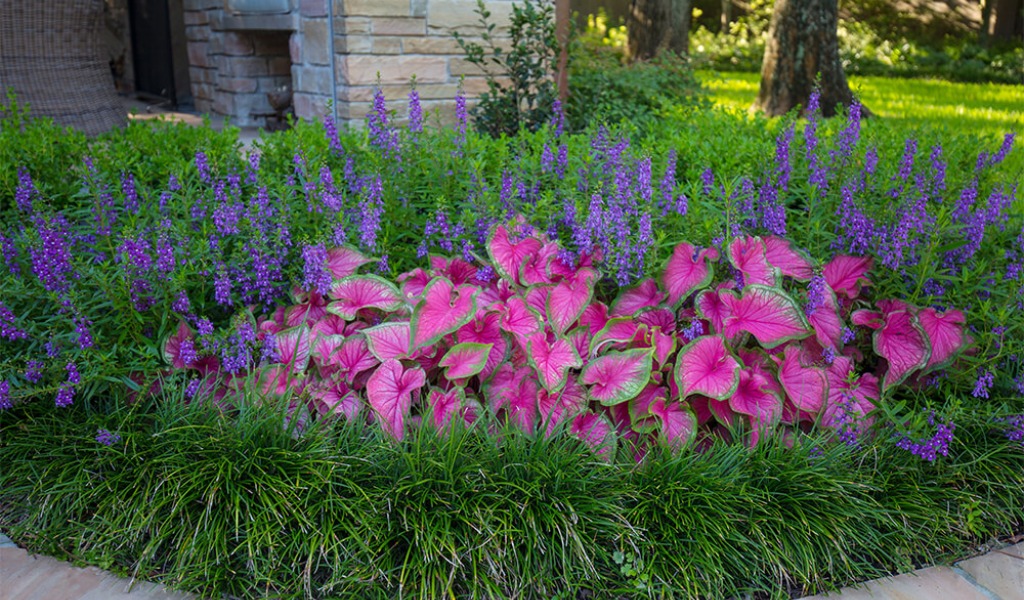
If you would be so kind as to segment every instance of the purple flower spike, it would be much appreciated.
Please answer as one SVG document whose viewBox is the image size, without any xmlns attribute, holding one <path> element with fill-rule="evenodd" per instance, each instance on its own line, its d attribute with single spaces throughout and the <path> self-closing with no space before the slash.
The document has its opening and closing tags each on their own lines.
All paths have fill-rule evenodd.
<svg viewBox="0 0 1024 600">
<path fill-rule="evenodd" d="M 12 408 L 13 404 L 10 399 L 10 384 L 5 380 L 0 382 L 0 410 L 7 410 Z"/>
<path fill-rule="evenodd" d="M 121 436 L 118 434 L 105 429 L 98 429 L 95 438 L 96 441 L 102 445 L 107 446 L 111 446 L 121 441 Z"/>
</svg>

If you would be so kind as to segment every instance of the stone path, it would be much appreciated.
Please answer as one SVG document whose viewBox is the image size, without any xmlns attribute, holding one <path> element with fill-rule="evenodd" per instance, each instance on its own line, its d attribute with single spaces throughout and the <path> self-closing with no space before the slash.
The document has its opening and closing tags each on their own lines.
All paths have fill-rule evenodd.
<svg viewBox="0 0 1024 600">
<path fill-rule="evenodd" d="M 952 567 L 942 566 L 928 568 L 895 577 L 873 581 L 856 588 L 846 588 L 834 593 L 807 598 L 802 600 L 1024 600 L 1024 542 L 992 551 L 985 555 L 956 563 Z M 122 579 L 94 567 L 81 568 L 44 556 L 31 556 L 0 533 L 0 600 L 103 600 L 108 599 L 153 600 L 193 600 L 194 596 L 151 583 Z"/>
</svg>

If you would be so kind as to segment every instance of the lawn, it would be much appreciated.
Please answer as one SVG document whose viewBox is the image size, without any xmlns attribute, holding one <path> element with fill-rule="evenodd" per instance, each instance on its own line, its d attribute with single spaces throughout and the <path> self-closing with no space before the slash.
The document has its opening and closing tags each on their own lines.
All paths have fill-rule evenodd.
<svg viewBox="0 0 1024 600">
<path fill-rule="evenodd" d="M 850 76 L 849 81 L 851 87 L 864 104 L 877 116 L 908 132 L 920 127 L 927 127 L 946 131 L 950 136 L 966 133 L 998 138 L 1010 132 L 1024 133 L 1024 86 L 992 83 L 974 84 L 922 79 L 902 79 L 871 76 Z M 711 93 L 712 100 L 719 105 L 745 110 L 751 106 L 758 93 L 759 73 L 698 71 L 697 77 Z"/>
</svg>

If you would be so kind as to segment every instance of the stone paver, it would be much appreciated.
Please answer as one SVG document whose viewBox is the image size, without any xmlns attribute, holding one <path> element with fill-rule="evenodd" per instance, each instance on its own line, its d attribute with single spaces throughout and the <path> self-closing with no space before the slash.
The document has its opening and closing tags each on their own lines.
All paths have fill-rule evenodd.
<svg viewBox="0 0 1024 600">
<path fill-rule="evenodd" d="M 1024 541 L 1014 546 L 992 551 L 985 555 L 960 562 L 957 566 L 968 574 L 978 584 L 991 592 L 1002 600 L 1024 600 Z"/>
<path fill-rule="evenodd" d="M 804 600 L 993 600 L 992 596 L 977 588 L 949 567 L 932 567 L 894 577 L 873 581 L 854 588 L 845 588 L 835 593 L 811 597 Z"/>
<path fill-rule="evenodd" d="M 80 568 L 49 557 L 29 555 L 25 550 L 10 546 L 0 546 L 0 596 L 5 600 L 103 600 L 107 599 L 126 600 L 190 600 L 193 596 L 179 592 L 172 591 L 162 586 L 147 582 L 136 582 L 118 577 L 94 567 Z"/>
</svg>

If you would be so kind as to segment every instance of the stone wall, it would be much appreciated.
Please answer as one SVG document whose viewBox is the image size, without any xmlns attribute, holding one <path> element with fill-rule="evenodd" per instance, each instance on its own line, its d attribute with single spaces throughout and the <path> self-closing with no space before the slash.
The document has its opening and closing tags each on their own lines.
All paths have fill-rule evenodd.
<svg viewBox="0 0 1024 600">
<path fill-rule="evenodd" d="M 401 116 L 413 76 L 426 113 L 435 108 L 446 122 L 453 118 L 455 96 L 461 79 L 467 95 L 473 97 L 486 89 L 485 80 L 474 66 L 466 62 L 452 34 L 456 31 L 468 39 L 477 40 L 482 32 L 474 0 L 293 0 L 291 14 L 240 19 L 224 10 L 224 0 L 185 0 L 185 19 L 193 94 L 198 111 L 227 115 L 238 125 L 262 125 L 261 115 L 270 110 L 264 99 L 269 88 L 281 85 L 290 74 L 295 114 L 300 118 L 315 119 L 327 115 L 329 100 L 336 98 L 338 120 L 359 122 L 372 108 L 374 90 L 379 86 Z M 497 37 L 506 30 L 513 0 L 487 0 L 491 22 L 498 24 Z M 260 27 L 268 29 L 236 29 L 240 27 Z M 333 55 L 330 46 L 333 25 Z"/>
</svg>

